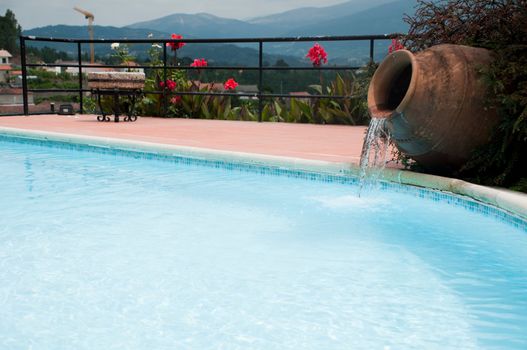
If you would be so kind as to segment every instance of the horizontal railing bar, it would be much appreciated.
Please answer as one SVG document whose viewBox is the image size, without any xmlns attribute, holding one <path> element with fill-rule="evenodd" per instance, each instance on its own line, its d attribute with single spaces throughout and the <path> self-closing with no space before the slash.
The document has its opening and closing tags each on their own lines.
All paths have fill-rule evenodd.
<svg viewBox="0 0 527 350">
<path fill-rule="evenodd" d="M 27 91 L 30 92 L 40 93 L 55 92 L 91 92 L 91 90 L 89 89 L 78 89 L 80 88 L 72 89 L 34 89 L 28 88 Z"/>
<path fill-rule="evenodd" d="M 279 94 L 274 94 L 244 93 L 242 92 L 238 93 L 234 92 L 230 93 L 224 92 L 213 93 L 205 92 L 194 92 L 190 91 L 186 92 L 182 91 L 174 91 L 170 92 L 167 92 L 167 96 L 188 95 L 215 96 L 245 97 L 279 98 L 314 98 L 318 99 L 323 98 L 348 99 L 357 97 L 357 95 L 301 95 Z M 87 92 L 96 93 L 96 90 L 86 89 L 28 89 L 28 92 L 44 93 L 55 92 Z M 144 94 L 149 94 L 162 95 L 163 91 L 143 91 Z M 103 91 L 111 91 L 111 89 L 106 89 Z M 130 94 L 134 93 L 130 90 Z"/>
<path fill-rule="evenodd" d="M 0 114 L 0 117 L 4 117 L 17 116 L 22 116 L 25 114 L 22 112 L 20 113 L 4 114 Z M 20 106 L 20 108 L 23 108 L 23 106 Z"/>
<path fill-rule="evenodd" d="M 270 66 L 266 67 L 262 67 L 262 70 L 267 71 L 273 71 L 277 70 L 281 71 L 294 70 L 357 70 L 364 67 L 356 66 L 331 66 L 315 67 L 311 66 L 301 67 L 285 67 Z M 176 69 L 189 70 L 258 70 L 261 68 L 254 66 L 210 66 L 202 67 L 180 66 L 167 66 L 167 69 L 176 70 Z M 142 65 L 130 67 L 118 65 L 108 65 L 98 64 L 96 65 L 84 64 L 79 67 L 86 68 L 104 68 L 127 69 L 162 69 L 162 66 L 150 66 Z M 26 67 L 59 67 L 64 68 L 73 67 L 78 68 L 79 64 L 27 64 Z"/>
<path fill-rule="evenodd" d="M 217 93 L 195 92 L 173 92 L 167 95 L 191 95 L 214 96 L 234 96 L 247 97 L 251 97 L 274 98 L 328 98 L 343 99 L 356 98 L 358 95 L 350 95 L 346 96 L 336 95 L 301 95 L 279 94 L 270 94 L 248 93 Z"/>
<path fill-rule="evenodd" d="M 306 99 L 310 98 L 319 99 L 348 99 L 360 97 L 357 95 L 298 95 L 276 94 L 262 94 L 261 97 L 264 98 L 302 98 Z"/>
<path fill-rule="evenodd" d="M 335 66 L 315 67 L 311 66 L 301 67 L 295 66 L 297 67 L 282 67 L 271 66 L 267 67 L 262 67 L 262 71 L 272 71 L 279 70 L 277 71 L 298 70 L 315 70 L 313 71 L 326 70 L 330 71 L 333 70 L 357 70 L 363 68 L 359 66 Z M 223 66 L 219 67 L 211 66 L 210 69 L 222 69 L 226 70 L 230 69 L 253 70 L 258 70 L 258 67 L 237 67 L 239 68 L 233 67 L 231 68 L 227 66 Z M 188 67 L 185 69 L 193 68 L 195 67 Z M 179 70 L 179 67 L 175 68 Z M 168 67 L 171 68 L 173 67 Z"/>
<path fill-rule="evenodd" d="M 27 36 L 22 36 L 23 40 L 32 41 L 61 42 L 68 43 L 112 43 L 116 42 L 121 43 L 177 43 L 181 42 L 188 43 L 248 43 L 271 42 L 300 42 L 323 41 L 356 41 L 393 39 L 404 35 L 399 33 L 394 33 L 390 34 L 370 35 L 335 36 L 320 36 L 276 37 L 246 38 L 231 38 L 187 39 L 163 39 L 159 38 L 153 39 L 93 39 L 74 39 L 45 37 Z"/>
<path fill-rule="evenodd" d="M 31 115 L 41 115 L 54 114 L 58 114 L 55 112 L 47 111 L 49 112 L 30 112 Z M 4 114 L 0 114 L 0 117 L 5 117 L 18 116 L 22 116 L 26 115 L 22 112 L 23 113 Z M 21 108 L 23 108 L 22 105 Z"/>
</svg>

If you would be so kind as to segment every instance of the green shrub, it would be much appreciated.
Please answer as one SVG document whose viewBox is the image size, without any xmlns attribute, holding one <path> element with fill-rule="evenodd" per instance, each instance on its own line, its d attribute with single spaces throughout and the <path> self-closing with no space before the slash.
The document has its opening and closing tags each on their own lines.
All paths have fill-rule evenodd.
<svg viewBox="0 0 527 350">
<path fill-rule="evenodd" d="M 292 98 L 281 101 L 266 102 L 262 114 L 262 121 L 280 121 L 298 123 L 334 124 L 357 125 L 367 125 L 370 119 L 367 104 L 367 89 L 376 66 L 372 65 L 367 67 L 361 72 L 356 74 L 350 73 L 343 75 L 337 74 L 335 80 L 331 81 L 327 86 L 315 85 L 310 86 L 315 95 L 346 96 L 349 98 Z"/>
</svg>

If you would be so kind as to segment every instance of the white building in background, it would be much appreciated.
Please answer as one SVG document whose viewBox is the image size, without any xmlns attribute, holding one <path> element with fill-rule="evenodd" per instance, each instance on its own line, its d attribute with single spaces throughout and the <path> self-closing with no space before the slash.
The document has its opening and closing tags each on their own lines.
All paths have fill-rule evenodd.
<svg viewBox="0 0 527 350">
<path fill-rule="evenodd" d="M 62 71 L 61 72 L 61 67 L 51 67 L 45 66 L 40 68 L 47 72 L 54 73 L 55 75 L 59 75 Z"/>
<path fill-rule="evenodd" d="M 76 76 L 79 74 L 78 61 L 56 61 L 55 64 L 70 65 L 70 67 L 60 67 L 60 73 L 67 73 Z M 93 67 L 86 67 L 91 65 L 90 63 L 83 63 L 82 72 L 84 74 L 91 72 L 97 72 L 112 71 L 115 70 L 111 68 Z M 92 65 L 101 65 L 105 64 L 103 63 L 97 62 Z"/>
<path fill-rule="evenodd" d="M 8 83 L 9 73 L 12 69 L 11 65 L 10 60 L 12 56 L 7 50 L 1 49 L 0 50 L 0 83 Z"/>
<path fill-rule="evenodd" d="M 83 63 L 82 72 L 84 74 L 92 72 L 124 71 L 123 72 L 129 71 L 136 72 L 140 72 L 144 73 L 144 68 L 137 68 L 138 64 L 135 62 L 128 62 L 126 63 L 122 63 L 123 68 L 92 67 L 89 67 L 93 64 L 89 63 Z M 48 67 L 44 66 L 42 69 L 56 74 L 65 73 L 71 74 L 73 76 L 77 76 L 79 71 L 78 65 L 78 61 L 63 61 L 59 60 L 54 63 L 64 65 L 70 65 L 70 67 Z M 97 62 L 92 65 L 105 65 L 101 62 Z"/>
<path fill-rule="evenodd" d="M 12 57 L 12 56 L 7 50 L 1 49 L 0 50 L 0 65 L 11 65 L 10 60 Z"/>
</svg>

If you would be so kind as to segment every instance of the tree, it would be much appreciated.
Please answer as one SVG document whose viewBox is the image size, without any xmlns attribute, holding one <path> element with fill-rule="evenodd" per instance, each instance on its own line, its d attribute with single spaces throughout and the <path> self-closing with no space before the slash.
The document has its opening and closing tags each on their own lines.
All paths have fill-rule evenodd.
<svg viewBox="0 0 527 350">
<path fill-rule="evenodd" d="M 27 47 L 27 53 L 29 57 L 33 57 L 35 61 L 40 60 L 46 63 L 54 63 L 58 60 L 67 61 L 72 59 L 66 52 L 60 51 L 56 51 L 58 50 L 46 46 L 40 49 L 35 47 Z M 89 61 L 89 54 L 85 53 L 83 57 L 84 62 Z"/>
<path fill-rule="evenodd" d="M 15 17 L 15 15 L 12 11 L 8 9 L 4 16 L 0 16 L 0 49 L 4 49 L 8 51 L 12 54 L 18 54 L 18 40 L 22 30 Z"/>
<path fill-rule="evenodd" d="M 282 59 L 278 59 L 275 64 L 274 66 L 277 67 L 289 67 L 289 65 L 286 61 Z"/>
</svg>

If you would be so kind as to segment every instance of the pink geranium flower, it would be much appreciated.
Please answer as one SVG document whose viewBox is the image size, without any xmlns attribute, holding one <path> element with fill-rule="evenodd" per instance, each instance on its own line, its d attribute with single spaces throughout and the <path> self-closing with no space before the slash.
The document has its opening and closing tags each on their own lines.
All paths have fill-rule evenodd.
<svg viewBox="0 0 527 350">
<path fill-rule="evenodd" d="M 178 104 L 181 100 L 181 96 L 175 96 L 171 98 L 170 101 L 173 104 Z"/>
<path fill-rule="evenodd" d="M 308 57 L 311 61 L 313 65 L 313 66 L 318 67 L 323 63 L 327 63 L 327 54 L 325 50 L 322 46 L 317 43 L 315 43 L 315 45 L 309 49 L 308 54 L 305 56 Z"/>
<path fill-rule="evenodd" d="M 185 44 L 184 42 L 179 42 L 175 43 L 171 42 L 166 44 L 167 47 L 171 47 L 172 51 L 176 51 L 186 45 Z M 181 39 L 183 38 L 182 35 L 175 34 L 171 34 L 171 39 Z"/>
<path fill-rule="evenodd" d="M 177 84 L 175 81 L 168 79 L 167 78 L 166 82 L 160 82 L 159 84 L 161 88 L 165 88 L 171 91 L 172 91 L 176 88 Z"/>
<path fill-rule="evenodd" d="M 388 49 L 388 50 L 390 54 L 394 52 L 405 48 L 402 44 L 398 39 L 392 39 L 392 42 Z"/>
<path fill-rule="evenodd" d="M 225 91 L 226 90 L 233 90 L 239 85 L 233 78 L 229 78 L 224 84 Z"/>
<path fill-rule="evenodd" d="M 194 62 L 189 66 L 194 67 L 206 67 L 208 66 L 208 62 L 204 59 L 202 58 L 200 59 L 194 59 Z"/>
</svg>

